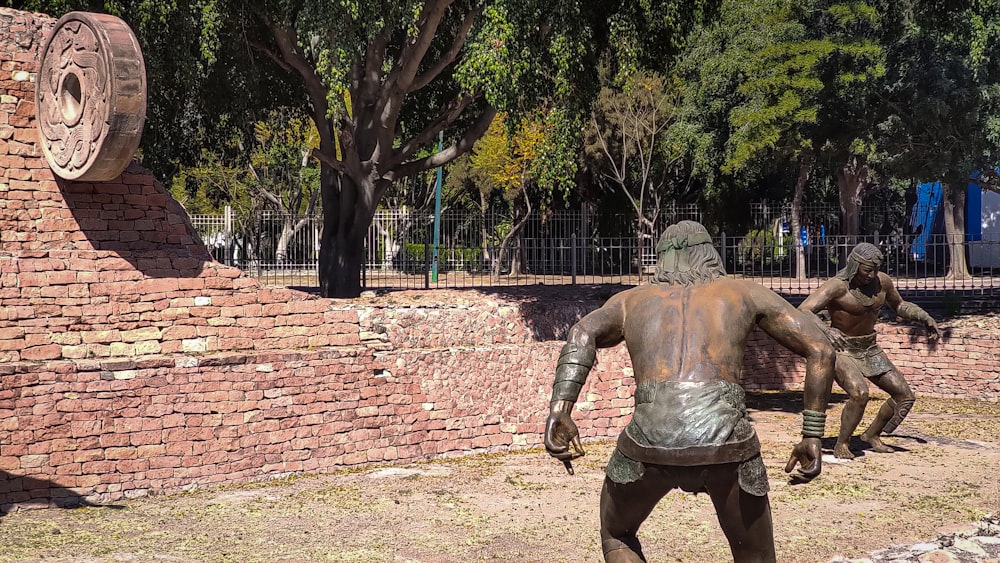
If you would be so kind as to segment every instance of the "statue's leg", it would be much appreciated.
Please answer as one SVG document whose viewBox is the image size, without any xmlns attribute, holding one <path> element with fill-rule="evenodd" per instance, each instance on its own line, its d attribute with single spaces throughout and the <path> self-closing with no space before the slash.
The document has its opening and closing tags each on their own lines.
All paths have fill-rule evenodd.
<svg viewBox="0 0 1000 563">
<path fill-rule="evenodd" d="M 892 432 L 896 429 L 908 413 L 915 401 L 915 397 L 911 389 L 900 372 L 895 367 L 888 372 L 872 379 L 876 386 L 890 394 L 890 398 L 880 408 L 876 417 L 868 429 L 861 435 L 861 439 L 869 443 L 874 451 L 882 453 L 888 453 L 894 451 L 890 447 L 884 444 L 880 437 L 883 431 Z"/>
<path fill-rule="evenodd" d="M 618 484 L 605 477 L 600 502 L 601 536 L 605 560 L 609 563 L 630 563 L 646 561 L 636 534 L 640 526 L 649 515 L 657 503 L 673 486 L 666 476 L 654 467 L 647 465 L 645 474 L 637 481 L 624 484 Z"/>
<path fill-rule="evenodd" d="M 844 359 L 843 355 L 837 354 L 835 378 L 837 383 L 849 396 L 842 412 L 840 428 L 834 451 L 835 458 L 852 459 L 856 456 L 849 449 L 849 444 L 851 437 L 860 423 L 869 400 L 869 390 L 867 381 L 851 362 Z"/>
<path fill-rule="evenodd" d="M 740 488 L 738 462 L 710 467 L 706 487 L 715 507 L 720 525 L 727 538 L 732 552 L 734 563 L 774 563 L 776 559 L 771 513 L 768 497 L 751 495 Z"/>
</svg>

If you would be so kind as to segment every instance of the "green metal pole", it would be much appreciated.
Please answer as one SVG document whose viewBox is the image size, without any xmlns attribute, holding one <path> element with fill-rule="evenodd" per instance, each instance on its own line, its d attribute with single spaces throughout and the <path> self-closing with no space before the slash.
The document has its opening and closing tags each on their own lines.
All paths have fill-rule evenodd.
<svg viewBox="0 0 1000 563">
<path fill-rule="evenodd" d="M 432 273 L 432 281 L 436 283 L 438 279 L 439 248 L 440 238 L 441 193 L 442 185 L 442 167 L 438 167 L 435 188 L 435 210 L 434 221 L 433 244 Z M 443 130 L 439 134 L 438 152 L 443 151 Z"/>
</svg>

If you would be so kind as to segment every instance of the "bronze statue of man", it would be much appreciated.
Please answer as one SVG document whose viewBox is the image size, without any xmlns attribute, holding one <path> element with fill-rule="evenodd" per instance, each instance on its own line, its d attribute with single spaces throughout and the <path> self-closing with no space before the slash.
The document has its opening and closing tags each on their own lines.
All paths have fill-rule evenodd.
<svg viewBox="0 0 1000 563">
<path fill-rule="evenodd" d="M 619 292 L 572 327 L 558 359 L 545 437 L 547 452 L 566 463 L 583 453 L 579 432 L 570 415 L 599 349 L 627 343 L 636 383 L 634 416 L 621 435 L 607 467 L 600 503 L 602 545 L 606 562 L 645 561 L 636 532 L 661 498 L 673 489 L 709 493 L 736 562 L 776 561 L 766 473 L 756 434 L 748 419 L 743 388 L 739 385 L 744 349 L 755 325 L 806 360 L 802 441 L 794 447 L 785 469 L 788 473 L 800 462 L 803 479 L 810 480 L 821 472 L 821 445 L 827 405 L 833 382 L 834 350 L 821 328 L 808 316 L 765 287 L 749 281 L 728 278 L 708 232 L 697 222 L 683 221 L 667 228 L 657 245 L 658 263 L 651 283 Z"/>
<path fill-rule="evenodd" d="M 914 405 L 915 397 L 907 382 L 876 342 L 875 325 L 882 307 L 887 304 L 899 317 L 924 323 L 929 331 L 928 337 L 932 342 L 941 336 L 934 319 L 919 306 L 903 300 L 888 275 L 880 271 L 884 255 L 874 244 L 860 243 L 849 254 L 846 266 L 803 301 L 799 308 L 812 313 L 828 310 L 830 317 L 829 337 L 837 349 L 835 381 L 848 393 L 848 399 L 842 412 L 840 429 L 834 452 L 836 458 L 851 459 L 855 457 L 848 447 L 850 439 L 862 419 L 869 397 L 868 380 L 891 396 L 881 407 L 874 420 L 861 437 L 875 452 L 886 453 L 894 451 L 879 438 L 882 433 L 893 433 Z"/>
</svg>

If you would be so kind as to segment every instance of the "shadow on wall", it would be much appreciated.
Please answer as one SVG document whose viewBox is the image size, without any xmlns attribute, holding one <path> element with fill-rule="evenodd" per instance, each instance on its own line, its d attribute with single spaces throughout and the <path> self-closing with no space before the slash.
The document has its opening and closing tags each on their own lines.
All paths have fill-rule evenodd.
<svg viewBox="0 0 1000 563">
<path fill-rule="evenodd" d="M 548 286 L 542 285 L 477 288 L 473 290 L 486 295 L 496 296 L 505 300 L 518 302 L 520 313 L 526 325 L 530 327 L 534 339 L 539 342 L 565 340 L 569 329 L 584 316 L 602 306 L 611 296 L 635 286 L 619 284 L 594 284 L 584 285 Z"/>
<path fill-rule="evenodd" d="M 13 475 L 6 472 L 0 471 L 0 516 L 7 514 L 15 504 L 21 506 L 29 506 L 36 503 L 41 507 L 75 508 L 80 507 L 94 507 L 99 506 L 104 508 L 119 509 L 124 507 L 120 505 L 110 505 L 96 504 L 88 501 L 82 496 L 68 488 L 56 485 L 47 480 Z"/>
<path fill-rule="evenodd" d="M 198 278 L 213 259 L 193 227 L 185 210 L 148 171 L 133 162 L 118 179 L 108 182 L 77 182 L 56 178 L 57 185 L 85 241 L 74 241 L 73 250 L 78 252 L 92 249 L 99 252 L 112 252 L 128 263 L 132 268 L 122 266 L 118 269 L 133 269 L 150 278 Z M 99 270 L 117 269 L 112 265 L 103 265 Z"/>
</svg>

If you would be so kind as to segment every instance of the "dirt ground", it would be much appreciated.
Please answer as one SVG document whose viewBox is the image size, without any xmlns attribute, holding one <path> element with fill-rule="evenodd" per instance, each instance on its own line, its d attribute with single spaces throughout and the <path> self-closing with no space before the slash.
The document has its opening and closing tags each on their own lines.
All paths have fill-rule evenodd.
<svg viewBox="0 0 1000 563">
<path fill-rule="evenodd" d="M 586 442 L 587 455 L 576 462 L 576 475 L 568 476 L 561 465 L 540 451 L 478 456 L 319 475 L 125 501 L 116 506 L 15 511 L 0 517 L 0 561 L 160 561 L 265 562 L 360 561 L 415 562 L 501 561 L 600 562 L 598 498 L 611 442 Z M 792 485 L 782 469 L 800 428 L 801 394 L 793 392 L 749 394 L 749 406 L 761 439 L 770 481 L 779 562 L 825 562 L 837 555 L 856 557 L 893 545 L 924 541 L 990 514 L 1000 513 L 1000 404 L 919 397 L 912 414 L 888 442 L 898 449 L 889 455 L 863 451 L 855 461 L 838 463 L 826 455 L 822 476 L 809 484 Z M 725 561 L 731 559 L 708 496 L 673 492 L 663 499 L 639 533 L 650 561 Z M 835 395 L 823 447 L 831 448 L 844 395 Z M 862 424 L 866 424 L 884 398 L 875 396 Z"/>
</svg>

